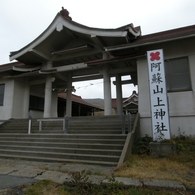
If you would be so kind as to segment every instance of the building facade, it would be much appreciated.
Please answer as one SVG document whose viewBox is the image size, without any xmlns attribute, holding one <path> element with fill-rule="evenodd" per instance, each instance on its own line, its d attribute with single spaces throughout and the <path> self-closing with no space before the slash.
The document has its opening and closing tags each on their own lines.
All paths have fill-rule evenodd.
<svg viewBox="0 0 195 195">
<path fill-rule="evenodd" d="M 140 27 L 135 27 L 131 24 L 115 29 L 100 29 L 87 27 L 72 21 L 67 10 L 62 9 L 56 16 L 48 28 L 38 37 L 26 46 L 15 52 L 11 52 L 10 56 L 10 60 L 17 60 L 18 62 L 7 64 L 0 67 L 0 113 L 1 119 L 18 118 L 27 118 L 29 113 L 30 96 L 40 97 L 44 99 L 43 118 L 58 117 L 57 111 L 57 107 L 58 92 L 65 89 L 67 94 L 66 101 L 66 115 L 72 116 L 72 104 L 71 95 L 74 88 L 71 83 L 75 82 L 103 78 L 104 104 L 104 115 L 112 115 L 112 103 L 110 77 L 116 77 L 117 110 L 117 114 L 122 114 L 123 110 L 122 84 L 131 83 L 138 86 L 138 110 L 140 117 L 140 132 L 143 137 L 146 134 L 152 135 L 151 124 L 151 115 L 148 70 L 146 52 L 152 50 L 163 49 L 165 62 L 165 69 L 171 131 L 171 135 L 178 135 L 179 132 L 189 135 L 195 135 L 195 62 L 195 26 L 191 26 L 148 35 L 142 36 Z M 121 78 L 129 74 L 131 79 L 123 81 Z M 39 112 L 34 114 L 39 117 Z"/>
</svg>

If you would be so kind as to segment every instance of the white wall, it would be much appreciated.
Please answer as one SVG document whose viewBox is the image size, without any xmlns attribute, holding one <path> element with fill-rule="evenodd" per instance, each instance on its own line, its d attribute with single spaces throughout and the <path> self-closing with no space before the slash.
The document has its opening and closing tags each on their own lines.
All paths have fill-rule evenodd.
<svg viewBox="0 0 195 195">
<path fill-rule="evenodd" d="M 0 84 L 5 84 L 4 98 L 4 102 L 3 106 L 0 106 L 0 120 L 4 120 L 12 118 L 28 118 L 29 116 L 29 104 L 30 94 L 33 95 L 44 98 L 44 85 L 34 85 L 30 87 L 29 82 L 28 84 L 28 79 L 23 79 L 25 80 L 19 79 L 13 80 L 9 79 L 11 80 L 2 80 L 1 79 Z M 57 93 L 53 91 L 52 96 L 52 117 L 57 117 L 57 99 L 58 101 Z M 35 110 L 31 111 L 32 118 L 43 118 L 43 111 L 36 111 Z"/>
<path fill-rule="evenodd" d="M 3 120 L 10 119 L 12 116 L 13 98 L 14 94 L 14 80 L 5 80 L 3 81 L 4 80 L 0 81 L 0 84 L 5 84 L 4 99 L 3 106 L 0 106 L 0 120 Z"/>
<path fill-rule="evenodd" d="M 0 119 L 4 120 L 12 118 L 26 118 L 28 117 L 29 99 L 28 87 L 27 83 L 22 80 L 13 80 L 9 79 L 1 82 L 0 83 L 4 83 L 5 85 L 4 97 L 4 101 L 3 106 L 0 106 Z"/>
<path fill-rule="evenodd" d="M 147 48 L 147 50 L 152 50 L 157 48 L 159 49 L 163 48 L 164 54 L 165 59 L 167 59 L 179 57 L 188 56 L 191 76 L 192 91 L 168 93 L 169 110 L 170 118 L 171 135 L 178 135 L 179 131 L 183 132 L 187 135 L 195 135 L 195 48 L 193 43 L 191 39 L 184 41 L 185 40 L 178 41 L 173 44 L 167 43 L 158 47 L 156 46 L 153 48 Z M 148 76 L 147 59 L 143 58 L 137 61 L 138 84 L 139 102 L 140 124 L 140 128 L 141 136 L 144 136 L 145 134 L 152 135 L 151 122 L 151 111 L 150 106 L 149 87 Z"/>
</svg>

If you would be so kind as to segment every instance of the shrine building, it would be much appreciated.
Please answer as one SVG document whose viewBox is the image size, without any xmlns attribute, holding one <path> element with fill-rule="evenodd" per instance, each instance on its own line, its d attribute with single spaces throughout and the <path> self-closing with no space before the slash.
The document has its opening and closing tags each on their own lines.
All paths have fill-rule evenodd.
<svg viewBox="0 0 195 195">
<path fill-rule="evenodd" d="M 116 94 L 116 114 L 120 116 L 123 112 L 122 84 L 130 83 L 138 86 L 138 95 L 139 130 L 142 136 L 152 134 L 151 125 L 151 112 L 149 86 L 148 65 L 146 52 L 151 50 L 162 49 L 164 54 L 165 76 L 166 80 L 169 116 L 170 122 L 171 136 L 183 132 L 187 135 L 195 135 L 195 43 L 195 25 L 161 32 L 147 35 L 141 35 L 141 27 L 134 27 L 132 23 L 115 29 L 103 29 L 88 27 L 73 21 L 67 10 L 63 8 L 57 15 L 45 31 L 29 44 L 18 50 L 10 53 L 10 60 L 15 62 L 10 63 L 0 66 L 0 120 L 6 120 L 12 118 L 29 118 L 29 110 L 34 117 L 51 118 L 58 118 L 58 94 L 62 92 L 66 92 L 66 106 L 64 111 L 64 115 L 72 117 L 72 93 L 75 89 L 72 83 L 90 80 L 103 79 L 102 87 L 104 96 L 104 115 L 112 115 L 111 78 L 115 76 Z M 41 110 L 32 109 L 29 105 L 32 101 L 32 97 L 35 97 L 34 101 L 41 104 Z M 129 76 L 129 80 L 123 80 L 122 76 Z M 129 94 L 133 93 L 129 89 Z"/>
</svg>

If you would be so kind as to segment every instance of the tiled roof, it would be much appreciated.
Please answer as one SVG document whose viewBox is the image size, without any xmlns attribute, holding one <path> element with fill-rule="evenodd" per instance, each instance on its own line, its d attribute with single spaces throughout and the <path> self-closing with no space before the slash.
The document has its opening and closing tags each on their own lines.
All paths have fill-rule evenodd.
<svg viewBox="0 0 195 195">
<path fill-rule="evenodd" d="M 191 26 L 184 27 L 160 32 L 146 35 L 142 36 L 140 36 L 133 42 L 126 44 L 115 46 L 111 46 L 106 48 L 107 51 L 117 50 L 121 48 L 123 49 L 136 47 L 139 46 L 149 45 L 152 44 L 164 42 L 174 40 L 180 39 L 188 37 L 192 37 L 195 36 L 195 25 L 191 25 Z"/>
<path fill-rule="evenodd" d="M 174 29 L 160 32 L 147 35 L 143 36 L 140 36 L 136 42 L 138 43 L 139 42 L 157 41 L 169 39 L 175 38 L 188 36 L 191 35 L 195 36 L 195 25 L 191 25 L 193 26 L 190 26 Z"/>
<path fill-rule="evenodd" d="M 138 105 L 138 99 L 136 100 L 135 101 L 134 97 L 138 98 L 138 93 L 137 95 L 136 91 L 133 91 L 131 96 L 127 98 L 124 98 L 122 99 L 123 103 L 123 107 L 128 106 L 126 105 L 133 104 Z M 112 99 L 112 108 L 117 108 L 117 100 L 116 99 Z"/>
<path fill-rule="evenodd" d="M 112 99 L 112 108 L 117 108 L 117 99 L 115 98 L 116 99 Z M 123 102 L 127 99 L 129 98 L 123 98 L 122 100 Z"/>
<path fill-rule="evenodd" d="M 18 62 L 11 62 L 13 63 L 9 63 L 0 65 L 0 71 L 3 70 L 11 69 L 9 70 L 11 70 L 13 66 L 22 66 L 25 64 Z"/>
<path fill-rule="evenodd" d="M 82 96 L 79 96 L 72 94 L 72 101 L 78 103 L 91 107 L 96 108 L 102 110 L 104 109 L 101 109 L 101 108 L 91 104 L 85 101 L 80 97 Z M 58 97 L 64 99 L 66 99 L 67 95 L 66 93 L 58 93 Z"/>
</svg>

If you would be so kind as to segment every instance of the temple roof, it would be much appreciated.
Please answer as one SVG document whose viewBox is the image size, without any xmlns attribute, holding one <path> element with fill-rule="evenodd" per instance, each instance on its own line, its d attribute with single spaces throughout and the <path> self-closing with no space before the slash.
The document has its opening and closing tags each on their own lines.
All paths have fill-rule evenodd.
<svg viewBox="0 0 195 195">
<path fill-rule="evenodd" d="M 140 27 L 133 27 L 133 24 L 129 24 L 115 29 L 109 29 L 91 28 L 75 22 L 69 15 L 69 12 L 63 8 L 57 15 L 45 31 L 33 41 L 21 49 L 10 54 L 10 60 L 17 60 L 19 64 L 6 65 L 0 69 L 0 73 L 5 78 L 20 78 L 24 77 L 28 78 L 30 82 L 34 84 L 36 79 L 42 80 L 49 74 L 55 77 L 55 84 L 58 89 L 63 85 L 65 88 L 70 74 L 72 77 L 72 82 L 91 80 L 103 78 L 102 71 L 102 67 L 105 65 L 109 65 L 109 73 L 110 77 L 115 77 L 116 75 L 125 76 L 131 75 L 131 79 L 126 81 L 122 81 L 123 84 L 132 83 L 137 86 L 137 59 L 146 56 L 146 51 L 150 48 L 156 47 L 160 43 L 190 38 L 195 36 L 195 25 L 147 35 L 141 36 L 141 32 Z M 52 62 L 52 67 L 46 66 L 44 65 L 48 62 Z M 102 54 L 106 54 L 104 58 Z"/>
<path fill-rule="evenodd" d="M 133 28 L 133 24 L 129 24 L 125 26 L 119 28 L 113 29 L 109 29 L 91 28 L 75 22 L 69 15 L 69 12 L 63 8 L 56 16 L 52 22 L 44 32 L 33 41 L 24 47 L 17 51 L 10 53 L 10 60 L 17 60 L 26 64 L 40 65 L 41 64 L 48 61 L 52 61 L 54 65 L 58 65 L 63 63 L 63 65 L 77 63 L 85 61 L 96 60 L 102 58 L 102 53 L 106 50 L 103 48 L 110 46 L 114 46 L 128 43 L 134 41 L 137 37 L 141 35 L 140 27 Z"/>
</svg>

